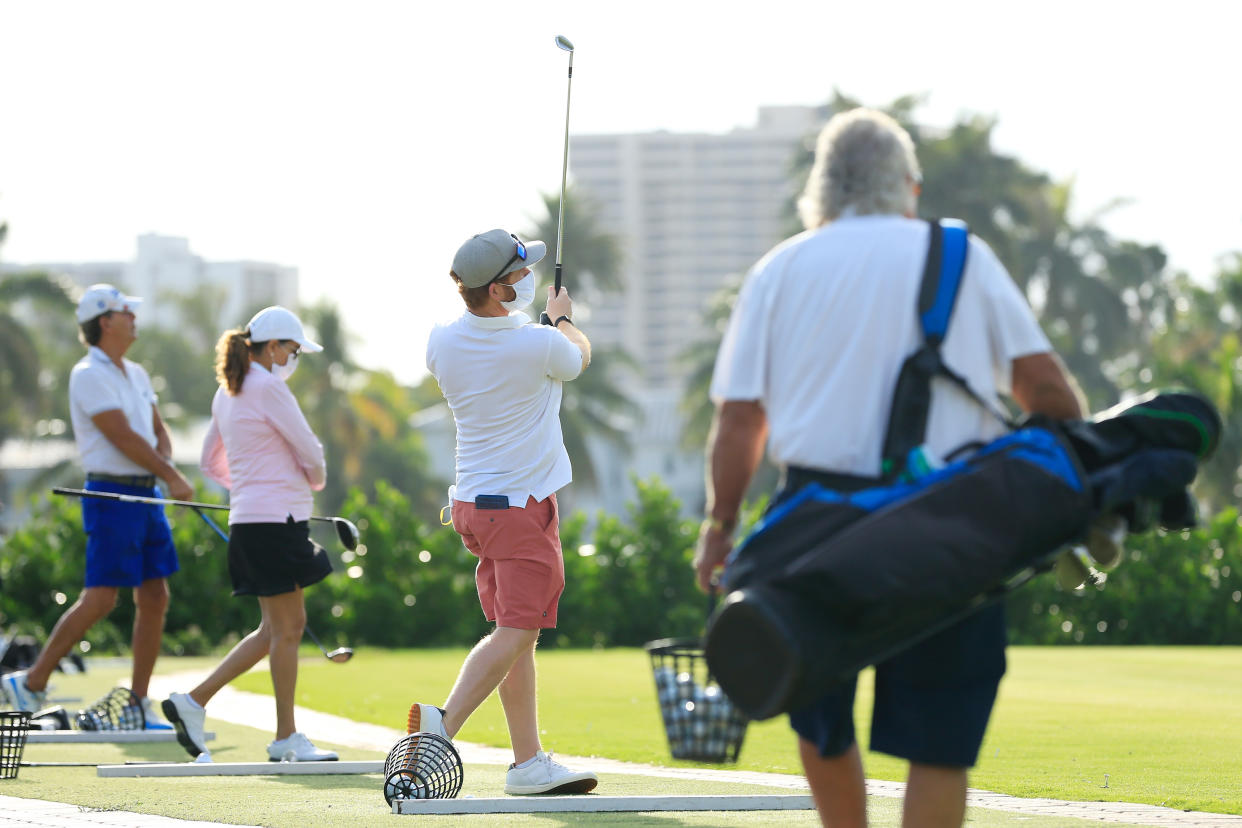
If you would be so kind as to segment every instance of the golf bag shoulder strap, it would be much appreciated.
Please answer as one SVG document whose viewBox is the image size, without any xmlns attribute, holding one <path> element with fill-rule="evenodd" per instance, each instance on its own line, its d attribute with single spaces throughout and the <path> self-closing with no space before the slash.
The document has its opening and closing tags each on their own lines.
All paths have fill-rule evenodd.
<svg viewBox="0 0 1242 828">
<path fill-rule="evenodd" d="M 931 401 L 931 382 L 937 376 L 947 378 L 988 410 L 1008 421 L 971 389 L 965 378 L 950 369 L 941 358 L 940 347 L 946 336 L 965 270 L 969 245 L 969 233 L 965 224 L 956 220 L 929 221 L 928 249 L 919 294 L 917 311 L 923 338 L 922 344 L 903 364 L 892 398 L 882 457 L 882 476 L 887 479 L 895 478 L 905 469 L 910 452 L 924 442 Z"/>
</svg>

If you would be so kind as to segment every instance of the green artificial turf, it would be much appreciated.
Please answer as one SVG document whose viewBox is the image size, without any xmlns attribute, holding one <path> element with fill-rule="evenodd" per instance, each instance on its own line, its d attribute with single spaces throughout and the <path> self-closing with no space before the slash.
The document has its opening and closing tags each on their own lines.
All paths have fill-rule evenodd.
<svg viewBox="0 0 1242 828">
<path fill-rule="evenodd" d="M 1242 731 L 1242 708 L 1235 699 L 1242 682 L 1242 648 L 1028 648 L 1010 648 L 1009 669 L 970 785 L 1017 796 L 1089 801 L 1125 801 L 1242 815 L 1242 755 L 1236 735 Z M 648 660 L 640 649 L 543 651 L 538 655 L 540 723 L 546 748 L 564 753 L 674 766 L 690 765 L 669 758 Z M 402 728 L 410 702 L 444 702 L 466 650 L 359 651 L 351 663 L 304 662 L 298 684 L 298 704 L 358 720 Z M 794 738 L 784 718 L 751 724 L 737 769 L 793 773 L 800 771 Z M 494 694 L 467 723 L 458 739 L 506 747 L 508 738 L 500 705 Z M 869 778 L 904 780 L 905 763 L 882 754 L 864 755 Z M 864 747 L 871 701 L 870 673 L 860 680 L 856 718 Z M 237 688 L 270 693 L 270 680 L 256 671 L 236 681 Z"/>
</svg>

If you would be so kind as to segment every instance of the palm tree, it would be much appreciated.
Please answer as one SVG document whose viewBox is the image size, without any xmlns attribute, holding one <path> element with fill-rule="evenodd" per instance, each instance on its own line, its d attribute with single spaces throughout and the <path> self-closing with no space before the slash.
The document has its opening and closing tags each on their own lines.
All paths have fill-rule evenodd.
<svg viewBox="0 0 1242 828">
<path fill-rule="evenodd" d="M 73 306 L 70 286 L 64 281 L 50 274 L 39 272 L 0 275 L 0 447 L 13 436 L 30 432 L 32 423 L 46 403 L 45 389 L 41 383 L 40 347 L 32 328 L 28 325 L 19 303 L 27 302 L 53 308 L 67 319 Z M 8 500 L 6 483 L 0 470 L 0 499 Z M 0 224 L 0 243 L 8 226 Z"/>
<path fill-rule="evenodd" d="M 623 449 L 629 444 L 629 434 L 641 417 L 641 408 L 624 390 L 624 374 L 636 374 L 638 366 L 632 356 L 618 348 L 595 348 L 592 367 L 572 382 L 565 384 L 561 411 L 562 431 L 567 450 L 574 459 L 575 476 L 586 486 L 598 488 L 599 476 L 587 448 L 593 437 Z M 620 240 L 602 229 L 596 206 L 575 188 L 568 187 L 565 194 L 564 251 L 564 282 L 580 305 L 588 307 L 606 292 L 616 292 L 622 285 L 621 266 L 622 258 Z M 559 199 L 556 195 L 542 194 L 544 213 L 529 231 L 526 237 L 546 241 L 549 250 L 536 296 L 537 307 L 546 293 L 544 285 L 550 284 L 556 253 Z"/>
<path fill-rule="evenodd" d="M 598 298 L 600 292 L 619 290 L 622 285 L 622 249 L 617 237 L 602 230 L 597 206 L 584 194 L 570 185 L 565 192 L 563 242 L 565 254 L 562 259 L 565 286 L 573 288 L 574 295 L 588 301 Z M 557 251 L 559 196 L 545 193 L 541 195 L 544 212 L 529 231 L 528 238 L 543 240 L 549 246 L 545 264 L 540 267 L 542 283 L 550 283 Z M 537 299 L 545 294 L 539 289 Z"/>
</svg>

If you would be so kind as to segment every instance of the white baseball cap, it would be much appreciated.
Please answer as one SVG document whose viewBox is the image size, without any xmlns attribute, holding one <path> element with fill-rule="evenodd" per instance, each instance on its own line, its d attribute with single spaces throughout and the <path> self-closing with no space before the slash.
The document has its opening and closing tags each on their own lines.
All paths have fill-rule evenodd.
<svg viewBox="0 0 1242 828">
<path fill-rule="evenodd" d="M 110 284 L 101 283 L 90 286 L 79 300 L 76 314 L 77 322 L 85 323 L 107 312 L 136 312 L 142 302 L 141 298 L 127 296 Z"/>
<path fill-rule="evenodd" d="M 247 325 L 248 338 L 253 343 L 274 340 L 289 340 L 297 342 L 305 353 L 314 353 L 323 351 L 323 347 L 306 336 L 301 322 L 295 314 L 282 306 L 270 306 L 258 312 Z"/>
</svg>

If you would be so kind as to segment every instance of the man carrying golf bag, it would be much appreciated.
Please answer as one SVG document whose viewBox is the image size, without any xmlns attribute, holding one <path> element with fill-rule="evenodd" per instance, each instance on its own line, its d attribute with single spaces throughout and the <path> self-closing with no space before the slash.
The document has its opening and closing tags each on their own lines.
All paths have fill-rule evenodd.
<svg viewBox="0 0 1242 828">
<path fill-rule="evenodd" d="M 718 409 L 709 442 L 708 517 L 703 523 L 695 563 L 699 584 L 708 590 L 731 548 L 740 503 L 765 447 L 784 473 L 773 508 L 812 482 L 842 493 L 873 487 L 890 471 L 882 467 L 890 406 L 904 361 L 924 343 L 918 306 L 932 227 L 914 218 L 921 177 L 909 135 L 887 115 L 862 109 L 835 116 L 819 136 L 815 162 L 799 205 L 807 231 L 779 245 L 755 266 L 744 286 L 721 346 L 711 390 Z M 914 826 L 959 826 L 964 816 L 967 770 L 974 762 L 1005 666 L 1004 607 L 996 603 L 877 665 L 871 747 L 910 760 L 904 824 Z M 960 231 L 960 282 L 939 354 L 963 384 L 938 379 L 932 385 L 924 440 L 907 454 L 913 463 L 935 468 L 963 444 L 989 442 L 1005 433 L 997 394 L 1008 393 L 1024 411 L 1056 419 L 1080 418 L 1083 410 L 1064 370 L 1022 296 L 996 257 L 981 241 Z M 822 821 L 835 827 L 866 824 L 864 775 L 853 726 L 854 681 L 850 680 L 789 716 Z"/>
</svg>

